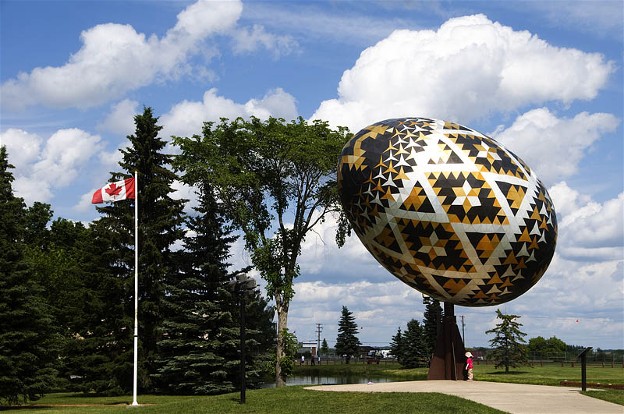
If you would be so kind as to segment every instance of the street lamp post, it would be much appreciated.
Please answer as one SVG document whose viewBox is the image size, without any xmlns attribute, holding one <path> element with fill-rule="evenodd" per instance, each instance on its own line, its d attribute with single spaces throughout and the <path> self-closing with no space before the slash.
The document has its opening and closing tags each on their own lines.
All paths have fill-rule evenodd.
<svg viewBox="0 0 624 414">
<path fill-rule="evenodd" d="M 246 401 L 246 355 L 245 350 L 246 346 L 246 324 L 245 320 L 246 298 L 248 292 L 254 290 L 256 286 L 255 280 L 243 274 L 238 274 L 234 280 L 230 281 L 230 284 L 233 290 L 239 297 L 240 315 L 240 375 L 241 379 L 240 400 L 240 404 L 244 404 Z"/>
</svg>

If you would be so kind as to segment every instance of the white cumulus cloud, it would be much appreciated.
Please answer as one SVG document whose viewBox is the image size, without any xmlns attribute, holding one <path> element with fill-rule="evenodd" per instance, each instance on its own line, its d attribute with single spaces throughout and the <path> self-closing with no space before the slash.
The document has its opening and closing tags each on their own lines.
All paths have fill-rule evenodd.
<svg viewBox="0 0 624 414">
<path fill-rule="evenodd" d="M 43 146 L 43 140 L 37 136 L 24 131 L 11 129 L 2 134 L 2 141 L 9 151 L 9 162 L 13 163 L 16 167 L 14 174 L 15 179 L 13 189 L 16 195 L 24 198 L 26 202 L 30 203 L 34 201 L 49 202 L 53 196 L 54 190 L 68 186 L 80 175 L 80 171 L 87 165 L 90 160 L 100 152 L 103 147 L 100 137 L 76 128 L 58 130 L 46 140 Z M 14 158 L 11 154 L 11 149 L 17 154 Z"/>
<path fill-rule="evenodd" d="M 620 193 L 617 197 L 599 203 L 569 187 L 565 182 L 561 182 L 549 190 L 559 216 L 559 230 L 557 251 L 566 259 L 592 262 L 602 260 L 617 260 L 624 261 L 624 193 Z"/>
<path fill-rule="evenodd" d="M 619 124 L 619 120 L 612 114 L 601 113 L 591 114 L 584 112 L 578 114 L 571 119 L 563 118 L 557 118 L 548 108 L 538 108 L 530 111 L 518 117 L 510 127 L 496 133 L 491 136 L 512 151 L 521 158 L 538 173 L 541 180 L 548 185 L 571 176 L 577 172 L 579 164 L 588 150 L 603 134 L 613 132 Z"/>
<path fill-rule="evenodd" d="M 586 53 L 575 49 L 555 47 L 526 31 L 518 31 L 490 20 L 482 14 L 449 19 L 436 30 L 397 30 L 385 39 L 363 51 L 354 66 L 343 73 L 338 89 L 338 98 L 322 102 L 312 118 L 326 119 L 333 125 L 344 125 L 355 131 L 373 122 L 388 118 L 406 116 L 424 116 L 465 122 L 499 112 L 506 113 L 524 106 L 556 101 L 568 104 L 575 100 L 588 100 L 594 98 L 615 69 L 613 62 L 606 62 L 602 54 Z"/>
<path fill-rule="evenodd" d="M 139 108 L 138 102 L 129 99 L 125 99 L 111 106 L 111 111 L 106 115 L 105 119 L 100 122 L 97 127 L 100 130 L 106 131 L 123 136 L 133 133 L 135 128 L 134 121 L 134 114 L 138 114 Z"/>
<path fill-rule="evenodd" d="M 152 83 L 157 76 L 172 77 L 186 70 L 187 58 L 198 51 L 198 46 L 207 36 L 225 31 L 234 26 L 242 11 L 241 1 L 221 1 L 199 0 L 180 13 L 176 25 L 161 39 L 154 35 L 150 36 L 137 32 L 132 26 L 112 23 L 97 25 L 81 33 L 82 48 L 71 56 L 65 65 L 57 67 L 37 67 L 29 73 L 22 72 L 18 76 L 3 83 L 0 90 L 3 96 L 3 105 L 12 110 L 20 110 L 36 104 L 59 108 L 96 106 L 121 96 L 126 92 Z"/>
<path fill-rule="evenodd" d="M 15 167 L 19 171 L 27 165 L 37 159 L 43 141 L 41 137 L 21 129 L 10 128 L 1 134 L 0 135 L 0 145 L 5 146 L 7 150 L 9 163 Z"/>
<path fill-rule="evenodd" d="M 177 104 L 167 113 L 160 118 L 160 124 L 164 126 L 160 135 L 167 138 L 173 135 L 178 136 L 191 136 L 195 134 L 201 134 L 203 123 L 209 121 L 218 122 L 221 117 L 232 119 L 239 117 L 247 118 L 254 116 L 264 120 L 271 116 L 283 118 L 289 120 L 296 118 L 297 112 L 295 98 L 280 88 L 268 92 L 260 99 L 251 99 L 245 103 L 239 103 L 219 95 L 217 90 L 213 88 L 205 92 L 202 101 L 184 101 Z"/>
</svg>

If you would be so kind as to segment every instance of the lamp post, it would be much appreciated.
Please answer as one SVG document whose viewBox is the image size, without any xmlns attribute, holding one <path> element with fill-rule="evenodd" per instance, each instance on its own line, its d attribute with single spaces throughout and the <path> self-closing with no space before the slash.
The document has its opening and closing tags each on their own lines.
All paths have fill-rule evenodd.
<svg viewBox="0 0 624 414">
<path fill-rule="evenodd" d="M 243 404 L 246 402 L 246 355 L 245 351 L 246 333 L 245 312 L 246 304 L 246 297 L 249 292 L 254 290 L 256 286 L 255 280 L 243 274 L 239 273 L 236 278 L 229 282 L 233 290 L 239 297 L 240 315 L 240 374 L 241 380 L 240 399 L 240 403 Z"/>
</svg>

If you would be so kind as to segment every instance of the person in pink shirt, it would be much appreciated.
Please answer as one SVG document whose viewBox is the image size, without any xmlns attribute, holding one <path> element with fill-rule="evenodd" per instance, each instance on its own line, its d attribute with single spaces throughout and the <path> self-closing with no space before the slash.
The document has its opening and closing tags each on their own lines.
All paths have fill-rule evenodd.
<svg viewBox="0 0 624 414">
<path fill-rule="evenodd" d="M 472 381 L 473 379 L 473 356 L 470 351 L 465 353 L 466 359 L 466 366 L 465 368 L 467 372 L 467 381 Z"/>
</svg>

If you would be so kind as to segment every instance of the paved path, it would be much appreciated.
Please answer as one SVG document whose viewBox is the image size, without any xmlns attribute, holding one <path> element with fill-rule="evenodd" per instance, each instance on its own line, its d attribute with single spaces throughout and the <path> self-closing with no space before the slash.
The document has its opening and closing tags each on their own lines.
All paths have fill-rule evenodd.
<svg viewBox="0 0 624 414">
<path fill-rule="evenodd" d="M 313 386 L 306 389 L 322 391 L 357 392 L 435 392 L 453 395 L 480 403 L 513 414 L 538 414 L 542 413 L 551 414 L 624 414 L 624 406 L 600 400 L 580 394 L 579 388 L 489 382 L 483 381 L 407 381 L 399 382 Z"/>
</svg>

